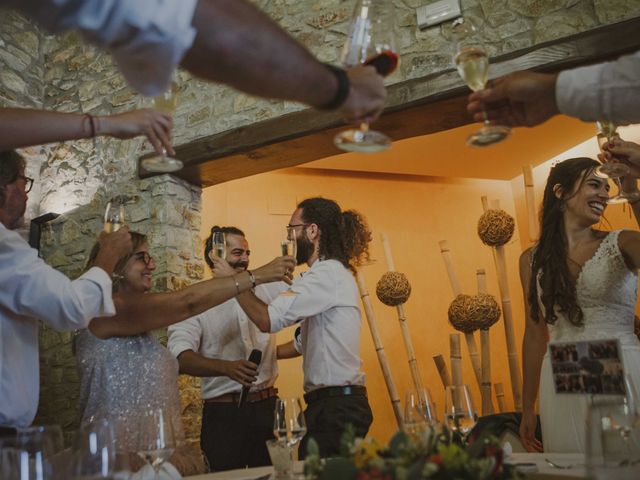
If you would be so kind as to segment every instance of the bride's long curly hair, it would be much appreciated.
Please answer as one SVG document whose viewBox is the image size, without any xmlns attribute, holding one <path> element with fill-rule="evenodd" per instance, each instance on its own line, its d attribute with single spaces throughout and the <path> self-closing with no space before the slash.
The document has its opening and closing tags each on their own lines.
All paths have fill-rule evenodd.
<svg viewBox="0 0 640 480">
<path fill-rule="evenodd" d="M 540 238 L 533 252 L 528 298 L 531 316 L 536 321 L 542 319 L 549 324 L 554 324 L 557 320 L 554 306 L 566 316 L 573 325 L 580 327 L 583 323 L 583 312 L 577 303 L 576 286 L 567 265 L 568 243 L 566 238 L 563 212 L 565 203 L 579 191 L 586 179 L 600 163 L 590 158 L 580 157 L 566 160 L 554 166 L 551 170 L 545 187 L 540 215 Z M 545 310 L 543 317 L 538 299 L 538 274 L 541 292 L 540 301 Z M 562 194 L 560 199 L 555 192 L 560 187 Z"/>
</svg>

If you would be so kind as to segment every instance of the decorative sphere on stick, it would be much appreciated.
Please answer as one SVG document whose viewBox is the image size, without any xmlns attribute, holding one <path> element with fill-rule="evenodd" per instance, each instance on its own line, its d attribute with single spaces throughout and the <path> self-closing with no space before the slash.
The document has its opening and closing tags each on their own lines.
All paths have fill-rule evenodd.
<svg viewBox="0 0 640 480">
<path fill-rule="evenodd" d="M 386 272 L 377 283 L 376 290 L 376 294 L 379 300 L 386 305 L 391 306 L 396 306 L 405 303 L 409 297 L 411 292 L 411 286 L 405 274 L 394 271 L 392 272 Z"/>
<path fill-rule="evenodd" d="M 489 209 L 479 218 L 477 228 L 479 236 L 483 243 L 493 247 L 505 245 L 511 238 L 514 232 L 515 226 L 515 221 L 513 217 L 503 210 Z"/>
<path fill-rule="evenodd" d="M 494 297 L 489 294 L 481 293 L 474 296 L 463 294 L 459 294 L 451 303 L 448 310 L 448 317 L 450 322 L 455 329 L 464 333 L 471 333 L 479 329 L 487 329 L 492 325 L 498 321 L 501 313 L 500 307 Z"/>
</svg>

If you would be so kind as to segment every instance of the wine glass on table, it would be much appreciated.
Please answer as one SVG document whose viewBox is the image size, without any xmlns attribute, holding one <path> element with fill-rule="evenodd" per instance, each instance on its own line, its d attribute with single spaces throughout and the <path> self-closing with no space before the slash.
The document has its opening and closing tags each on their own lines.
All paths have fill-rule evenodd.
<svg viewBox="0 0 640 480">
<path fill-rule="evenodd" d="M 139 443 L 137 453 L 144 460 L 153 468 L 156 480 L 160 479 L 159 472 L 162 464 L 172 456 L 175 450 L 175 441 L 172 420 L 161 408 L 149 411 L 140 417 L 139 426 Z"/>
<path fill-rule="evenodd" d="M 404 429 L 407 434 L 419 441 L 426 441 L 429 427 L 434 427 L 438 422 L 436 415 L 435 408 L 427 389 L 423 388 L 417 391 L 407 391 L 405 398 L 404 421 Z"/>
<path fill-rule="evenodd" d="M 286 442 L 291 448 L 299 443 L 307 431 L 305 420 L 301 405 L 300 399 L 296 397 L 291 398 L 277 399 L 274 415 L 274 435 L 279 441 Z"/>
<path fill-rule="evenodd" d="M 459 385 L 457 386 L 446 386 L 445 413 L 445 421 L 450 431 L 460 436 L 464 442 L 475 425 L 478 419 L 477 411 L 467 385 Z"/>
<path fill-rule="evenodd" d="M 97 419 L 82 424 L 79 429 L 75 441 L 75 459 L 72 478 L 76 480 L 101 479 L 112 479 L 114 474 L 115 458 L 115 437 L 112 425 L 107 419 Z"/>
<path fill-rule="evenodd" d="M 393 12 L 393 3 L 388 0 L 358 0 L 350 24 L 348 37 L 343 49 L 341 58 L 343 66 L 348 68 L 361 64 L 374 66 L 379 74 L 383 76 L 390 75 L 397 67 L 399 63 L 399 57 L 395 46 Z M 359 128 L 346 130 L 340 133 L 334 137 L 334 143 L 338 148 L 347 151 L 374 153 L 388 149 L 391 144 L 391 139 L 383 133 L 370 129 L 368 123 L 362 123 Z"/>
<path fill-rule="evenodd" d="M 163 147 L 163 154 L 150 157 L 143 159 L 141 163 L 142 167 L 149 172 L 168 173 L 174 172 L 182 169 L 184 165 L 182 161 L 168 156 L 166 151 Z M 177 82 L 173 78 L 169 89 L 157 96 L 153 98 L 154 108 L 159 111 L 173 115 L 176 109 L 178 100 L 179 88 Z"/>
<path fill-rule="evenodd" d="M 478 31 L 470 21 L 461 17 L 453 23 L 452 32 L 455 46 L 454 61 L 459 74 L 472 91 L 480 91 L 484 89 L 488 80 L 489 66 L 489 61 L 487 52 Z M 486 117 L 485 112 L 485 120 L 482 128 L 467 138 L 467 145 L 479 147 L 488 146 L 505 140 L 511 132 L 510 128 L 506 126 L 492 125 Z"/>
</svg>

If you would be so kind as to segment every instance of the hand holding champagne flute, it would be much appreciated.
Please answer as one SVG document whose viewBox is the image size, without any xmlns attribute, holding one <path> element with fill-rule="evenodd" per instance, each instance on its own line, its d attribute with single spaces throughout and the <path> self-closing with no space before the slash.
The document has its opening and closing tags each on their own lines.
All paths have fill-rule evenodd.
<svg viewBox="0 0 640 480">
<path fill-rule="evenodd" d="M 125 206 L 125 202 L 123 198 L 119 196 L 115 196 L 107 204 L 104 217 L 104 231 L 107 233 L 112 233 L 118 231 L 122 226 L 126 225 Z"/>
</svg>

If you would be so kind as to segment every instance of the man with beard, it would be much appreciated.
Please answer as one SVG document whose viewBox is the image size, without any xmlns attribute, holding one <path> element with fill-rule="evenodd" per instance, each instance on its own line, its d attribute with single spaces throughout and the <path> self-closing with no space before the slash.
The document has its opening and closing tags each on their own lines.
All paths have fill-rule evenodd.
<svg viewBox="0 0 640 480">
<path fill-rule="evenodd" d="M 181 373 L 201 377 L 201 395 L 204 402 L 203 407 L 201 435 L 201 447 L 213 471 L 217 471 L 269 465 L 270 461 L 265 442 L 273 437 L 273 418 L 277 393 L 274 384 L 278 374 L 276 357 L 281 348 L 293 350 L 292 344 L 276 348 L 276 336 L 260 332 L 249 320 L 234 298 L 226 302 L 168 328 L 168 348 L 178 359 Z M 250 252 L 248 243 L 243 232 L 234 226 L 222 227 L 214 226 L 205 244 L 205 260 L 216 277 L 232 275 L 248 270 Z M 226 266 L 229 270 L 223 274 L 214 264 L 213 236 L 215 232 L 224 232 L 226 240 Z M 284 282 L 257 285 L 255 295 L 263 301 L 269 302 L 288 287 Z M 254 348 L 262 352 L 262 358 L 259 366 L 247 359 Z M 243 386 L 251 388 L 244 405 L 238 409 L 239 394 Z"/>
<path fill-rule="evenodd" d="M 357 436 L 364 438 L 372 421 L 372 415 L 364 385 L 364 375 L 361 371 L 360 344 L 361 315 L 357 288 L 353 275 L 356 266 L 368 258 L 368 245 L 371 240 L 371 234 L 363 217 L 356 210 L 342 211 L 336 202 L 321 198 L 311 198 L 300 202 L 293 214 L 288 225 L 289 235 L 297 240 L 297 264 L 306 263 L 310 268 L 303 276 L 295 280 L 291 287 L 293 295 L 281 295 L 268 304 L 249 291 L 239 295 L 237 300 L 249 317 L 261 331 L 274 333 L 302 321 L 300 338 L 296 340 L 296 346 L 303 355 L 304 386 L 307 409 L 305 413 L 307 432 L 301 443 L 299 451 L 301 459 L 305 457 L 307 440 L 314 437 L 324 458 L 340 453 L 340 437 L 348 424 L 352 425 Z"/>
<path fill-rule="evenodd" d="M 90 320 L 95 317 L 114 315 L 115 311 L 111 290 L 112 285 L 111 278 L 116 262 L 131 251 L 131 237 L 126 227 L 112 234 L 102 233 L 99 240 L 101 253 L 94 266 L 76 280 L 72 281 L 45 263 L 31 247 L 13 230 L 20 225 L 33 179 L 25 176 L 25 161 L 16 151 L 1 151 L 0 156 L 0 434 L 10 433 L 13 428 L 29 426 L 36 414 L 39 392 L 38 319 L 59 331 L 70 331 L 87 327 Z"/>
</svg>

